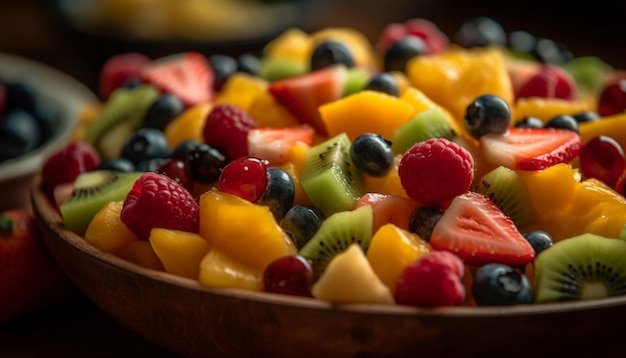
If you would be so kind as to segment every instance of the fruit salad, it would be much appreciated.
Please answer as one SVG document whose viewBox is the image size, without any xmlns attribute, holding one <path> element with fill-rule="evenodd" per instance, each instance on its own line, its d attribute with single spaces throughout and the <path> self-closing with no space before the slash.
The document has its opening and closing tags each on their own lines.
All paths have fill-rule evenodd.
<svg viewBox="0 0 626 358">
<path fill-rule="evenodd" d="M 625 294 L 626 220 L 626 161 L 623 150 L 626 145 L 626 76 L 598 57 L 577 57 L 561 44 L 536 37 L 525 31 L 508 32 L 492 18 L 469 18 L 452 37 L 443 33 L 433 22 L 418 18 L 388 25 L 374 43 L 356 29 L 334 27 L 309 33 L 293 27 L 269 43 L 262 54 L 249 54 L 235 58 L 221 54 L 206 55 L 191 51 L 153 59 L 139 53 L 121 53 L 103 64 L 100 80 L 101 103 L 85 112 L 71 143 L 49 157 L 42 170 L 42 186 L 58 208 L 66 227 L 97 248 L 141 266 L 194 280 L 209 288 L 231 288 L 306 297 L 339 305 L 360 303 L 425 307 L 515 305 L 599 298 Z"/>
</svg>

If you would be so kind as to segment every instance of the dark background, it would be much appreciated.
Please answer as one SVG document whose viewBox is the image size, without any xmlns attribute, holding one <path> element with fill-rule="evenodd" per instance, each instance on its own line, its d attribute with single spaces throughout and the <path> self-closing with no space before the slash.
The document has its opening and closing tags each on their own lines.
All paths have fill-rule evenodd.
<svg viewBox="0 0 626 358">
<path fill-rule="evenodd" d="M 617 68 L 626 68 L 626 24 L 626 2 L 615 0 L 596 0 L 578 4 L 570 1 L 550 1 L 528 0 L 516 2 L 480 0 L 468 1 L 460 0 L 424 1 L 392 0 L 379 1 L 365 0 L 311 0 L 312 7 L 303 18 L 302 27 L 306 30 L 314 30 L 329 26 L 350 26 L 358 29 L 374 41 L 386 24 L 416 17 L 429 18 L 451 37 L 465 19 L 475 16 L 488 16 L 500 22 L 506 31 L 525 30 L 535 35 L 552 39 L 566 45 L 575 56 L 596 55 Z M 79 294 L 75 300 L 61 307 L 35 315 L 16 325 L 0 328 L 0 357 L 115 357 L 138 356 L 168 357 L 173 355 L 162 350 L 122 327 Z M 98 71 L 106 54 L 133 48 L 132 44 L 114 43 L 81 37 L 64 26 L 55 12 L 53 0 L 0 0 L 0 51 L 13 53 L 39 61 L 61 70 L 95 90 Z M 199 44 L 194 46 L 206 53 L 223 49 Z M 166 52 L 173 47 L 157 47 L 145 50 Z M 253 47 L 235 49 L 243 51 Z"/>
</svg>

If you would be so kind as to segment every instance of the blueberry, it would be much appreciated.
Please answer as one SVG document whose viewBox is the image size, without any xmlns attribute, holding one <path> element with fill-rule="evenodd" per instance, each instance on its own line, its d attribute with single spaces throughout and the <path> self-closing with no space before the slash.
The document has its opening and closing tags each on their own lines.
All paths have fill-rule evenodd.
<svg viewBox="0 0 626 358">
<path fill-rule="evenodd" d="M 354 67 L 354 62 L 352 54 L 349 48 L 343 43 L 335 41 L 327 41 L 320 44 L 316 47 L 311 55 L 310 62 L 310 69 L 314 70 L 326 67 L 331 65 L 340 63 L 345 65 L 347 67 Z"/>
<path fill-rule="evenodd" d="M 475 47 L 479 47 L 493 45 L 505 47 L 507 43 L 507 35 L 500 23 L 488 17 L 481 16 L 469 19 L 463 23 L 454 35 L 454 42 L 462 47 L 468 48 Z"/>
<path fill-rule="evenodd" d="M 398 83 L 396 79 L 391 73 L 384 72 L 377 75 L 368 82 L 364 88 L 366 90 L 371 90 L 380 92 L 388 94 L 394 96 L 399 97 L 399 92 Z"/>
<path fill-rule="evenodd" d="M 191 140 L 184 140 L 179 143 L 174 149 L 171 154 L 172 158 L 180 159 L 184 161 L 188 161 L 190 156 L 195 149 L 202 143 L 197 140 L 193 139 Z"/>
<path fill-rule="evenodd" d="M 533 230 L 523 234 L 523 237 L 529 242 L 533 249 L 535 253 L 535 257 L 540 253 L 553 245 L 553 240 L 551 236 L 547 232 L 540 230 Z"/>
<path fill-rule="evenodd" d="M 546 38 L 537 38 L 537 43 L 535 50 L 532 54 L 537 60 L 541 62 L 546 64 L 550 64 L 561 65 L 572 60 L 574 57 L 572 53 L 562 44 Z"/>
<path fill-rule="evenodd" d="M 472 286 L 472 292 L 477 305 L 482 306 L 506 305 L 521 304 L 528 304 L 532 303 L 532 293 L 530 283 L 525 275 L 509 266 L 501 263 L 491 263 L 483 266 L 478 269 L 475 274 Z"/>
<path fill-rule="evenodd" d="M 110 159 L 102 162 L 98 167 L 98 169 L 109 170 L 120 172 L 132 172 L 136 170 L 136 165 L 129 160 L 124 158 L 113 158 L 115 159 Z"/>
<path fill-rule="evenodd" d="M 425 42 L 421 39 L 415 36 L 406 36 L 395 42 L 384 54 L 383 63 L 384 71 L 388 72 L 393 71 L 400 71 L 404 73 L 407 62 L 412 58 L 416 56 L 425 55 L 429 52 Z"/>
<path fill-rule="evenodd" d="M 144 172 L 155 172 L 169 159 L 165 158 L 151 158 L 142 161 L 136 164 L 135 170 L 137 171 Z"/>
<path fill-rule="evenodd" d="M 208 59 L 214 73 L 214 90 L 219 91 L 233 73 L 234 74 L 237 70 L 238 65 L 237 62 L 233 57 L 227 55 L 217 54 L 213 54 Z"/>
<path fill-rule="evenodd" d="M 12 159 L 25 154 L 39 146 L 41 135 L 40 129 L 34 117 L 27 111 L 23 109 L 12 109 L 6 113 L 0 128 L 0 162 L 5 160 Z"/>
<path fill-rule="evenodd" d="M 582 123 L 586 122 L 595 121 L 601 119 L 601 117 L 597 112 L 589 111 L 584 111 L 586 112 L 577 113 L 572 116 L 578 123 Z"/>
<path fill-rule="evenodd" d="M 240 72 L 249 74 L 255 76 L 259 76 L 261 66 L 260 61 L 258 57 L 251 54 L 245 54 L 238 57 L 237 62 L 237 71 Z"/>
<path fill-rule="evenodd" d="M 219 178 L 221 170 L 228 162 L 226 155 L 216 148 L 203 143 L 198 143 L 195 147 L 191 147 L 194 143 L 189 143 L 190 148 L 186 159 L 186 163 L 191 172 L 192 180 L 202 183 L 211 183 L 216 182 Z"/>
<path fill-rule="evenodd" d="M 408 227 L 410 232 L 416 233 L 419 236 L 425 241 L 429 242 L 433 230 L 435 226 L 439 221 L 443 215 L 443 211 L 440 207 L 422 206 L 418 206 L 414 211 L 411 216 Z"/>
<path fill-rule="evenodd" d="M 285 215 L 288 210 L 292 207 L 295 196 L 295 185 L 290 175 L 283 169 L 276 167 L 267 168 L 268 182 L 266 189 L 258 201 L 261 204 L 268 206 L 276 219 L 281 220 Z"/>
<path fill-rule="evenodd" d="M 535 50 L 537 42 L 537 38 L 532 34 L 528 32 L 524 31 L 514 31 L 509 33 L 507 37 L 507 44 L 508 48 L 514 51 L 525 54 L 532 54 Z"/>
<path fill-rule="evenodd" d="M 468 131 L 473 137 L 478 139 L 483 135 L 491 133 L 502 134 L 508 130 L 511 120 L 511 114 L 509 105 L 505 100 L 498 96 L 487 94 L 478 97 L 467 107 L 465 117 L 465 126 Z"/>
<path fill-rule="evenodd" d="M 521 120 L 517 122 L 516 122 L 514 126 L 520 128 L 543 128 L 544 124 L 542 120 L 536 117 L 529 116 L 525 117 Z"/>
<path fill-rule="evenodd" d="M 324 214 L 316 207 L 304 205 L 293 205 L 286 213 L 281 223 L 281 226 L 286 233 L 290 236 L 298 249 L 302 248 L 314 235 L 318 230 L 325 218 Z"/>
<path fill-rule="evenodd" d="M 569 115 L 558 115 L 551 118 L 546 122 L 545 127 L 548 128 L 553 128 L 564 129 L 573 131 L 577 133 L 579 132 L 579 127 L 578 123 L 575 118 Z"/>
<path fill-rule="evenodd" d="M 157 158 L 166 158 L 170 156 L 168 142 L 162 131 L 154 128 L 142 128 L 133 133 L 125 143 L 122 149 L 122 153 L 121 157 L 129 160 L 135 164 Z"/>
<path fill-rule="evenodd" d="M 354 140 L 350 148 L 350 155 L 355 167 L 368 175 L 375 177 L 383 177 L 390 171 L 394 164 L 394 155 L 391 146 L 391 142 L 387 140 L 382 136 L 378 134 L 367 133 L 361 135 Z"/>
<path fill-rule="evenodd" d="M 144 119 L 144 127 L 151 128 L 155 128 L 162 131 L 165 130 L 166 126 L 175 118 L 182 113 L 184 109 L 184 105 L 178 97 L 170 94 L 163 94 L 158 97 L 150 106 L 147 110 Z"/>
</svg>

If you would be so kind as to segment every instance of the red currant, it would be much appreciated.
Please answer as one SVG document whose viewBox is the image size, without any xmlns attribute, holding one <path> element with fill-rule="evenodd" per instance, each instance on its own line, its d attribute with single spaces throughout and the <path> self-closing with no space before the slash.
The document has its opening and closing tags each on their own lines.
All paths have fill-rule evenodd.
<svg viewBox="0 0 626 358">
<path fill-rule="evenodd" d="M 268 184 L 267 166 L 266 162 L 256 157 L 241 157 L 234 160 L 224 167 L 219 177 L 218 184 L 220 190 L 224 192 L 233 194 L 252 202 L 256 202 L 264 192 Z"/>
<path fill-rule="evenodd" d="M 304 257 L 297 255 L 293 255 L 280 258 L 270 263 L 264 272 L 263 281 L 264 279 L 264 291 L 269 292 L 308 297 L 312 297 L 311 288 L 314 282 L 314 272 L 311 263 Z"/>
</svg>

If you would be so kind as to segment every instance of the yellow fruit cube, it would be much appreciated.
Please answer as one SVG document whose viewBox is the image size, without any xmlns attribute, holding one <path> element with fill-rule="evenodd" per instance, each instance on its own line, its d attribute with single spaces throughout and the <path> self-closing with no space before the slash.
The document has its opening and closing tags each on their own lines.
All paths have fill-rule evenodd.
<svg viewBox="0 0 626 358">
<path fill-rule="evenodd" d="M 149 242 L 144 240 L 137 240 L 128 243 L 118 250 L 116 254 L 118 257 L 135 264 L 147 268 L 159 271 L 164 271 L 163 265 Z"/>
<path fill-rule="evenodd" d="M 213 103 L 216 105 L 221 104 L 229 104 L 234 105 L 248 112 L 251 104 L 258 95 L 267 92 L 268 83 L 259 77 L 243 72 L 237 72 L 230 76 L 219 92 L 215 96 Z"/>
<path fill-rule="evenodd" d="M 263 271 L 258 269 L 252 268 L 215 249 L 211 249 L 200 262 L 200 269 L 198 279 L 201 284 L 210 288 L 236 288 L 255 291 L 261 291 L 263 286 L 262 277 Z"/>
<path fill-rule="evenodd" d="M 275 97 L 268 91 L 265 91 L 261 93 L 258 93 L 251 102 L 248 109 L 248 113 L 257 123 L 259 127 L 289 127 L 296 126 L 301 124 L 293 114 L 285 107 L 276 101 Z"/>
<path fill-rule="evenodd" d="M 83 238 L 89 243 L 103 251 L 111 253 L 115 253 L 121 248 L 130 242 L 138 240 L 137 236 L 132 233 L 121 220 L 120 216 L 123 206 L 123 201 L 114 201 L 106 204 L 98 211 L 89 224 Z"/>
<path fill-rule="evenodd" d="M 173 274 L 197 280 L 200 268 L 200 262 L 209 250 L 210 246 L 204 238 L 196 233 L 159 228 L 152 229 L 149 237 L 149 241 L 163 265 L 165 271 Z"/>
<path fill-rule="evenodd" d="M 170 150 L 174 150 L 178 144 L 186 140 L 196 140 L 200 142 L 204 142 L 203 133 L 203 128 L 205 123 L 206 117 L 214 106 L 208 103 L 194 106 L 187 109 L 166 126 L 164 130 L 165 137 L 167 138 Z"/>
<path fill-rule="evenodd" d="M 512 114 L 512 124 L 526 117 L 535 117 L 540 119 L 545 122 L 558 115 L 572 115 L 588 111 L 595 111 L 593 103 L 587 100 L 569 100 L 554 98 L 529 97 L 527 98 L 519 98 L 511 108 Z"/>
</svg>

